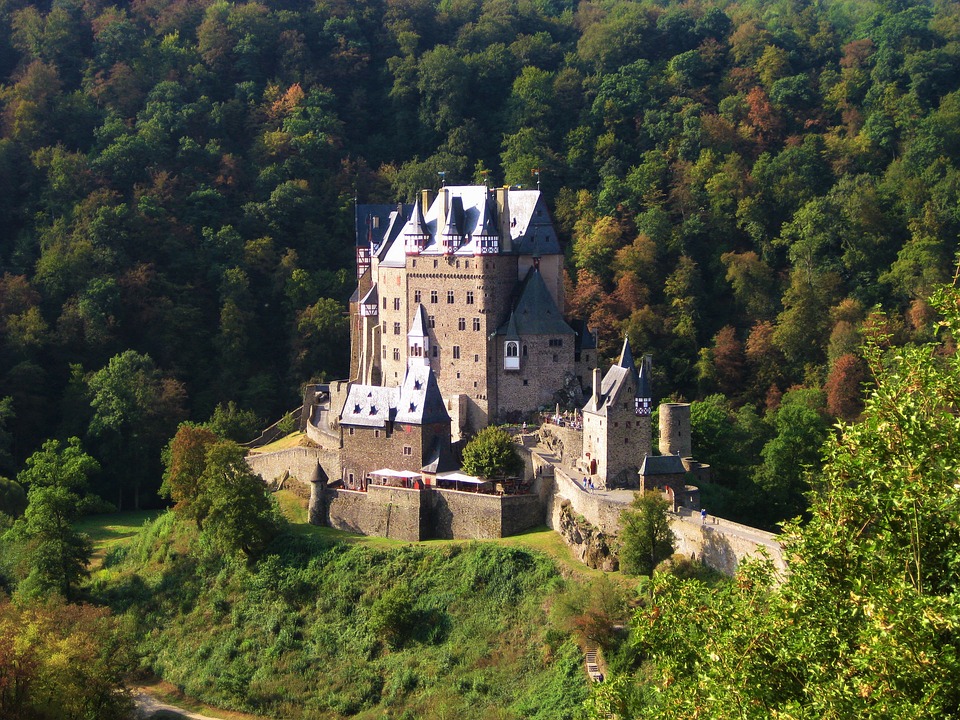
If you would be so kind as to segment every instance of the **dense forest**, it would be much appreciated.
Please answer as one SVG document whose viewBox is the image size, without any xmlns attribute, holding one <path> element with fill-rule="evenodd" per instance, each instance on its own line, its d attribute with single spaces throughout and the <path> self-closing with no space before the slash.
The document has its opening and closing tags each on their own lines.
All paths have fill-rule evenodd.
<svg viewBox="0 0 960 720">
<path fill-rule="evenodd" d="M 814 464 L 833 417 L 856 417 L 865 369 L 858 347 L 880 304 L 895 342 L 922 338 L 931 315 L 924 299 L 935 284 L 949 278 L 960 225 L 960 74 L 957 70 L 960 9 L 952 2 L 652 2 L 548 0 L 384 0 L 260 3 L 141 0 L 130 3 L 4 0 L 0 5 L 0 395 L 0 473 L 11 476 L 46 438 L 78 436 L 103 466 L 97 489 L 112 502 L 129 505 L 159 485 L 159 451 L 182 419 L 206 420 L 215 409 L 273 419 L 295 405 L 304 380 L 345 375 L 345 302 L 352 289 L 353 203 L 403 200 L 440 181 L 532 184 L 538 174 L 569 252 L 569 313 L 589 320 L 608 356 L 624 333 L 639 350 L 653 354 L 658 395 L 710 400 L 702 414 L 735 429 L 740 439 L 700 448 L 732 488 L 781 476 L 792 456 Z M 774 491 L 776 511 L 752 510 L 758 522 L 779 520 L 801 506 L 798 479 Z M 799 422 L 799 437 L 781 437 Z"/>
</svg>

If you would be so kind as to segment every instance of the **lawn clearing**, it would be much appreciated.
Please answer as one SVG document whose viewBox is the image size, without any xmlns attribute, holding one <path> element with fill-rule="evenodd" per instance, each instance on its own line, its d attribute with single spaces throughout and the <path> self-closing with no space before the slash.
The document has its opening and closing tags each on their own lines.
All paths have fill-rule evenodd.
<svg viewBox="0 0 960 720">
<path fill-rule="evenodd" d="M 161 514 L 164 510 L 147 510 L 94 515 L 84 517 L 73 526 L 78 531 L 86 534 L 92 539 L 94 550 L 90 564 L 90 569 L 96 569 L 100 567 L 107 552 L 114 547 L 127 541 L 141 529 L 145 523 L 154 519 Z"/>
</svg>

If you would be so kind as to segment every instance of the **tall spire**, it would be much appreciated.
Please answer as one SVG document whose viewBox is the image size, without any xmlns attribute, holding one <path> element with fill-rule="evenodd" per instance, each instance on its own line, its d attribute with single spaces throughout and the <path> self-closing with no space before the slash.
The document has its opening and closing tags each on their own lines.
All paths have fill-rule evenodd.
<svg viewBox="0 0 960 720">
<path fill-rule="evenodd" d="M 625 337 L 621 354 L 618 363 L 619 366 L 632 371 L 633 373 L 637 372 L 631 348 L 629 343 L 629 339 Z"/>
<path fill-rule="evenodd" d="M 408 339 L 408 367 L 419 366 L 430 366 L 429 356 L 430 349 L 429 345 L 428 324 L 426 312 L 422 304 L 418 303 L 416 307 L 410 329 L 407 335 Z"/>
</svg>

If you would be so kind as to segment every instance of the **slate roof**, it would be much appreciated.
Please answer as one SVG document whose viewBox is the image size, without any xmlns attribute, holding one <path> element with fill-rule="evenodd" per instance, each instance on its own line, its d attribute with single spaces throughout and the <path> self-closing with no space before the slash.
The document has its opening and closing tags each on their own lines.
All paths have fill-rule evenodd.
<svg viewBox="0 0 960 720">
<path fill-rule="evenodd" d="M 587 325 L 586 321 L 578 319 L 572 319 L 569 324 L 576 334 L 576 342 L 575 349 L 579 351 L 596 349 L 596 338 Z"/>
<path fill-rule="evenodd" d="M 649 398 L 651 395 L 641 395 L 640 378 L 634 363 L 632 350 L 626 338 L 618 362 L 607 371 L 602 380 L 599 397 L 591 397 L 583 408 L 584 412 L 605 415 L 610 404 L 621 401 L 620 397 L 627 380 L 632 377 L 636 388 L 634 398 Z M 646 388 L 649 393 L 649 381 Z"/>
<path fill-rule="evenodd" d="M 646 455 L 638 473 L 642 476 L 648 476 L 674 474 L 685 474 L 686 472 L 680 457 L 676 455 L 666 455 L 660 456 Z"/>
<path fill-rule="evenodd" d="M 358 384 L 351 385 L 340 418 L 341 425 L 382 428 L 389 422 L 416 425 L 450 422 L 450 417 L 447 411 L 434 373 L 431 368 L 424 366 L 415 366 L 408 369 L 401 387 L 388 387 Z"/>
<path fill-rule="evenodd" d="M 387 237 L 391 224 L 391 215 L 399 210 L 403 211 L 405 216 L 409 216 L 410 206 L 387 204 L 356 204 L 355 211 L 356 247 L 368 247 L 372 249 L 379 247 Z"/>
<path fill-rule="evenodd" d="M 356 384 L 350 387 L 340 418 L 341 425 L 347 425 L 371 427 L 385 427 L 388 421 L 392 420 L 395 412 L 399 388 Z"/>
<path fill-rule="evenodd" d="M 357 246 L 371 247 L 381 263 L 388 267 L 401 266 L 405 263 L 405 244 L 402 238 L 408 234 L 429 236 L 421 254 L 441 254 L 448 252 L 437 236 L 457 237 L 455 255 L 472 256 L 477 253 L 477 239 L 501 236 L 495 201 L 486 186 L 446 186 L 443 190 L 447 193 L 449 206 L 443 228 L 439 228 L 441 195 L 437 196 L 425 215 L 419 203 L 398 205 L 357 205 Z M 544 200 L 539 190 L 512 190 L 508 192 L 508 216 L 503 225 L 509 229 L 514 254 L 533 255 L 561 254 L 559 241 Z M 504 252 L 502 238 L 499 251 Z M 380 219 L 374 224 L 373 217 Z"/>
<path fill-rule="evenodd" d="M 367 292 L 359 303 L 363 305 L 371 305 L 378 306 L 379 303 L 377 286 L 375 282 L 368 292 Z"/>
<path fill-rule="evenodd" d="M 445 442 L 443 438 L 437 437 L 429 450 L 425 464 L 421 467 L 421 472 L 432 474 L 446 472 L 458 469 L 458 465 L 452 456 L 449 447 L 449 443 Z"/>
<path fill-rule="evenodd" d="M 447 411 L 434 373 L 431 368 L 424 366 L 413 366 L 408 369 L 399 393 L 394 422 L 415 425 L 450 422 L 450 417 Z"/>
<path fill-rule="evenodd" d="M 564 320 L 539 271 L 535 268 L 530 268 L 519 289 L 519 296 L 506 322 L 497 330 L 497 334 L 511 337 L 541 335 L 574 335 L 574 331 Z"/>
<path fill-rule="evenodd" d="M 427 337 L 428 333 L 427 328 L 428 323 L 425 308 L 421 303 L 418 303 L 414 312 L 414 317 L 407 335 L 408 338 L 413 337 Z"/>
<path fill-rule="evenodd" d="M 638 376 L 638 381 L 636 395 L 637 398 L 652 399 L 652 390 L 650 377 L 651 373 L 651 360 L 649 355 L 644 356 Z"/>
</svg>

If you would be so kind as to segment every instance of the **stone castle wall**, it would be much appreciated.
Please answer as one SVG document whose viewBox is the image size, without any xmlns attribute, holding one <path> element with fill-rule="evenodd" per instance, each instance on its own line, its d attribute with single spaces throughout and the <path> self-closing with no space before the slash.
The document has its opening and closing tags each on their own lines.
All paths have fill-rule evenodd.
<svg viewBox="0 0 960 720">
<path fill-rule="evenodd" d="M 682 515 L 671 515 L 670 522 L 676 541 L 676 551 L 698 560 L 719 571 L 731 575 L 745 558 L 766 553 L 780 572 L 786 572 L 786 560 L 774 534 L 723 520 L 716 524 L 709 522 L 702 524 L 699 517 L 681 509 Z M 606 495 L 584 491 L 581 484 L 560 469 L 555 469 L 553 490 L 547 501 L 547 526 L 562 533 L 564 505 L 568 500 L 570 510 L 579 515 L 607 535 L 617 535 L 620 529 L 620 513 L 630 505 L 625 502 L 618 502 Z"/>
<path fill-rule="evenodd" d="M 340 489 L 322 490 L 323 499 L 311 501 L 310 522 L 357 533 L 414 541 L 433 538 L 446 539 L 496 539 L 535 527 L 543 523 L 543 506 L 537 495 L 501 496 L 441 489 L 416 490 L 370 486 L 367 493 Z"/>
<path fill-rule="evenodd" d="M 574 335 L 529 336 L 520 341 L 519 370 L 504 370 L 504 350 L 506 339 L 498 336 L 494 351 L 499 380 L 497 416 L 502 419 L 520 420 L 524 409 L 552 407 L 556 401 L 557 393 L 565 386 L 565 375 L 574 367 Z M 561 344 L 551 346 L 550 341 Z"/>
<path fill-rule="evenodd" d="M 338 450 L 330 448 L 306 447 L 294 447 L 273 452 L 247 454 L 246 461 L 253 471 L 261 476 L 265 482 L 271 482 L 283 477 L 285 473 L 303 483 L 309 483 L 314 476 L 318 463 L 329 478 L 339 478 L 341 474 L 340 455 Z"/>
<path fill-rule="evenodd" d="M 690 403 L 662 403 L 659 407 L 659 449 L 661 455 L 678 455 L 682 458 L 692 456 L 691 424 L 690 417 Z"/>
<path fill-rule="evenodd" d="M 422 539 L 425 520 L 425 509 L 421 491 L 379 486 L 370 486 L 367 492 L 363 492 L 340 489 L 327 489 L 327 524 L 331 527 L 351 532 L 408 541 L 417 541 Z M 315 503 L 311 503 L 310 523 L 322 524 L 322 519 L 315 516 Z"/>
</svg>

